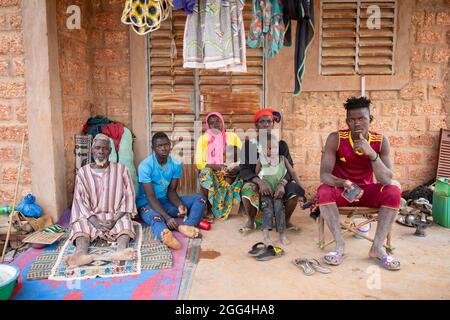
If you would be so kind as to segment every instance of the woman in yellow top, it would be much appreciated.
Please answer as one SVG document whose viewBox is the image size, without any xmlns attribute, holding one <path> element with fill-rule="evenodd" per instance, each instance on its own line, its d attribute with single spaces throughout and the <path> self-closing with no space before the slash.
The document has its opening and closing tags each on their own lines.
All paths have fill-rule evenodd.
<svg viewBox="0 0 450 320">
<path fill-rule="evenodd" d="M 208 198 L 209 206 L 215 217 L 222 220 L 226 220 L 232 209 L 233 205 L 239 205 L 241 200 L 240 193 L 243 184 L 243 180 L 238 176 L 239 170 L 239 163 L 237 157 L 242 147 L 242 142 L 236 134 L 231 132 L 225 132 L 225 126 L 223 117 L 220 113 L 214 112 L 207 115 L 206 120 L 206 132 L 199 139 L 197 143 L 196 154 L 196 166 L 200 171 L 199 178 L 202 191 Z"/>
</svg>

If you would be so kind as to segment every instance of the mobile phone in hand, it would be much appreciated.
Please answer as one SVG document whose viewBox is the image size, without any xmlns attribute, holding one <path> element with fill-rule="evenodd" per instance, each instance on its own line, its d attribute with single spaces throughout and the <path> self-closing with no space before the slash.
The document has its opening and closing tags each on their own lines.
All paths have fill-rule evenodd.
<svg viewBox="0 0 450 320">
<path fill-rule="evenodd" d="M 342 194 L 342 195 L 347 201 L 351 203 L 355 201 L 361 193 L 362 196 L 363 191 L 360 187 L 355 184 L 353 184 L 353 189 L 350 190 L 346 189 L 344 191 Z"/>
</svg>

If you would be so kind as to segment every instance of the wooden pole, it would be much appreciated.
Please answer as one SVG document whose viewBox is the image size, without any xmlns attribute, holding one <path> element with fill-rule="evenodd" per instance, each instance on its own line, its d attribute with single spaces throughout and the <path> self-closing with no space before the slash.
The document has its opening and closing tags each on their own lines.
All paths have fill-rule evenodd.
<svg viewBox="0 0 450 320">
<path fill-rule="evenodd" d="M 25 130 L 23 133 L 21 151 L 19 165 L 19 167 L 17 175 L 15 191 L 14 200 L 12 208 L 12 211 L 9 217 L 9 223 L 8 227 L 7 234 L 3 250 L 1 259 L 1 263 L 3 263 L 6 252 L 7 247 L 8 247 L 11 230 L 12 224 L 12 220 L 15 212 L 15 208 L 17 203 L 17 198 L 20 179 L 23 160 L 24 147 L 25 141 Z"/>
</svg>

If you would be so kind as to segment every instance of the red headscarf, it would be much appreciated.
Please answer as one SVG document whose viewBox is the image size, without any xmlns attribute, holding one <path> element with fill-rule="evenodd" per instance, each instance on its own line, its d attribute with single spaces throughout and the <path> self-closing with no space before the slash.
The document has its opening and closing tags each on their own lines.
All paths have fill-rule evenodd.
<svg viewBox="0 0 450 320">
<path fill-rule="evenodd" d="M 255 123 L 259 121 L 258 120 L 264 116 L 269 116 L 273 119 L 272 120 L 278 123 L 281 121 L 281 113 L 273 109 L 262 109 L 256 113 L 253 119 Z"/>
</svg>

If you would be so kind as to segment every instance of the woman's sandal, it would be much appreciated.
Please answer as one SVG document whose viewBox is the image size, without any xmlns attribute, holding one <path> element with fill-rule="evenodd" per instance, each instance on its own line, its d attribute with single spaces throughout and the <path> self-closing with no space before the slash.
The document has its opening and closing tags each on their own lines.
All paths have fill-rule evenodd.
<svg viewBox="0 0 450 320">
<path fill-rule="evenodd" d="M 330 269 L 323 266 L 321 264 L 317 259 L 310 259 L 312 260 L 307 260 L 307 263 L 316 271 L 324 274 L 328 274 L 332 272 L 331 271 Z"/>
<path fill-rule="evenodd" d="M 310 276 L 315 273 L 315 269 L 308 263 L 308 260 L 302 258 L 298 258 L 298 259 L 293 260 L 294 265 L 301 269 L 306 276 Z"/>
<path fill-rule="evenodd" d="M 345 258 L 346 257 L 345 255 L 338 252 L 333 251 L 326 254 L 323 259 L 324 259 L 325 263 L 330 265 L 337 266 L 341 264 Z"/>
<path fill-rule="evenodd" d="M 263 242 L 259 242 L 254 245 L 253 245 L 251 249 L 248 253 L 250 255 L 255 257 L 256 256 L 263 252 L 266 248 L 266 246 Z"/>
<path fill-rule="evenodd" d="M 381 258 L 377 258 L 373 257 L 371 259 L 375 261 L 380 265 L 386 269 L 392 271 L 397 271 L 401 269 L 400 266 L 400 261 L 391 256 L 387 255 L 385 255 Z"/>
<path fill-rule="evenodd" d="M 284 250 L 282 248 L 269 245 L 264 252 L 259 255 L 256 256 L 256 260 L 261 261 L 267 261 L 273 259 L 273 258 L 282 256 L 284 254 Z"/>
</svg>

